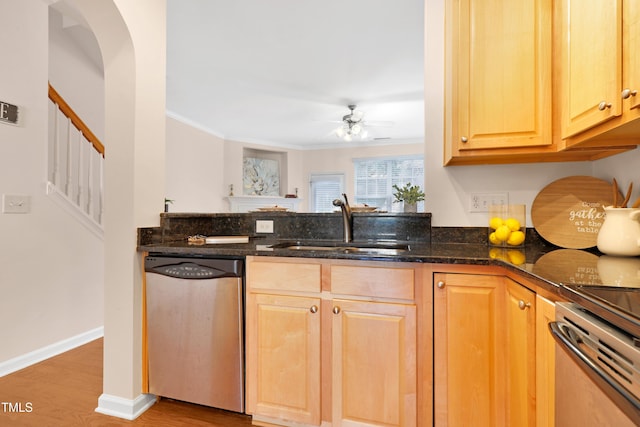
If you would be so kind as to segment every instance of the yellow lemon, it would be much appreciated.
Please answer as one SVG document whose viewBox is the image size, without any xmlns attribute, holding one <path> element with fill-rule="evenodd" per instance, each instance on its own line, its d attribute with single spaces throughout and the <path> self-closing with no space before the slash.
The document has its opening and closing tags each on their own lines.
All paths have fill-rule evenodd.
<svg viewBox="0 0 640 427">
<path fill-rule="evenodd" d="M 502 242 L 496 237 L 496 233 L 494 232 L 489 235 L 489 242 L 494 245 L 498 245 Z"/>
<path fill-rule="evenodd" d="M 515 231 L 520 230 L 521 226 L 520 222 L 516 219 L 514 218 L 508 218 L 504 223 L 511 231 Z"/>
<path fill-rule="evenodd" d="M 518 250 L 508 250 L 507 255 L 509 262 L 515 265 L 519 265 L 524 264 L 526 259 L 524 253 Z"/>
<path fill-rule="evenodd" d="M 524 232 L 520 231 L 514 231 L 508 236 L 507 243 L 509 245 L 516 246 L 521 244 L 525 241 L 525 236 Z"/>
<path fill-rule="evenodd" d="M 494 230 L 495 230 L 502 225 L 503 225 L 503 222 L 502 218 L 498 217 L 494 217 L 490 219 L 489 224 L 490 228 Z"/>
<path fill-rule="evenodd" d="M 499 242 L 502 242 L 507 241 L 511 234 L 511 230 L 506 225 L 502 225 L 498 227 L 494 233 L 496 238 Z"/>
</svg>

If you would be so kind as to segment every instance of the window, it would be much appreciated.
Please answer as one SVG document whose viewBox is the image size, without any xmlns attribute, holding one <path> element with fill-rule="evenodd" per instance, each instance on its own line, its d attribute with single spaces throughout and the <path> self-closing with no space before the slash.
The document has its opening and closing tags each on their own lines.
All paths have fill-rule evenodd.
<svg viewBox="0 0 640 427">
<path fill-rule="evenodd" d="M 344 193 L 344 174 L 311 174 L 310 181 L 310 210 L 313 212 L 332 212 L 336 209 L 332 203 L 334 199 L 341 198 L 342 193 Z"/>
<path fill-rule="evenodd" d="M 393 185 L 404 186 L 407 182 L 424 188 L 424 161 L 423 157 L 411 156 L 413 157 L 379 158 L 372 158 L 354 159 L 355 187 L 355 203 L 374 206 L 381 210 L 391 212 L 400 212 L 403 208 L 401 203 L 393 203 Z M 424 211 L 424 202 L 418 202 L 418 211 Z"/>
</svg>

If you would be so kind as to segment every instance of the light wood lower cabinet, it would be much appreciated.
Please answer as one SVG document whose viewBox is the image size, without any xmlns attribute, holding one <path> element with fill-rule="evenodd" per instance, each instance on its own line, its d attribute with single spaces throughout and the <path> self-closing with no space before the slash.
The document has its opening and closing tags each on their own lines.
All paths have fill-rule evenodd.
<svg viewBox="0 0 640 427">
<path fill-rule="evenodd" d="M 355 301 L 336 299 L 332 301 L 332 345 L 333 425 L 349 427 L 372 426 L 416 426 L 416 309 L 415 305 Z"/>
<path fill-rule="evenodd" d="M 255 413 L 277 419 L 287 420 L 312 425 L 318 425 L 320 421 L 320 298 L 315 298 L 262 294 L 249 294 L 247 300 L 247 342 L 253 345 L 247 345 L 247 407 Z"/>
<path fill-rule="evenodd" d="M 503 276 L 449 273 L 434 273 L 434 384 L 435 426 L 535 426 L 535 313 L 536 301 L 534 292 Z"/>
<path fill-rule="evenodd" d="M 555 303 L 537 294 L 536 299 L 536 425 L 539 427 L 554 427 L 555 423 L 555 341 L 549 330 L 548 324 L 555 321 Z"/>
<path fill-rule="evenodd" d="M 252 414 L 254 425 L 341 426 L 348 427 L 385 426 L 417 426 L 417 316 L 414 298 L 415 281 L 421 266 L 398 263 L 347 262 L 290 258 L 248 257 L 247 262 L 246 352 L 247 376 L 247 412 Z"/>
</svg>

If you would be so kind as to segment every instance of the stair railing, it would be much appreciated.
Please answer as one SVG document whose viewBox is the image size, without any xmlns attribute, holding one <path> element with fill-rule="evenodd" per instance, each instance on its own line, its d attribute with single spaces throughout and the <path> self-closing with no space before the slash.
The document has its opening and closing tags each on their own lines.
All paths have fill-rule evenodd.
<svg viewBox="0 0 640 427">
<path fill-rule="evenodd" d="M 47 194 L 61 196 L 66 205 L 71 205 L 74 215 L 80 215 L 81 219 L 89 223 L 90 227 L 101 235 L 102 231 L 103 201 L 103 182 L 105 147 L 95 135 L 53 87 L 49 84 L 48 94 L 50 102 L 49 109 L 49 164 Z"/>
</svg>

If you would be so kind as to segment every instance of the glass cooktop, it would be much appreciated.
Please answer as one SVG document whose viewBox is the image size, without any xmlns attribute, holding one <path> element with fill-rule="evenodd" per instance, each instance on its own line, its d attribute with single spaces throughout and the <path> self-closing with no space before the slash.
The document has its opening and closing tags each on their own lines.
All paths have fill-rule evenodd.
<svg viewBox="0 0 640 427">
<path fill-rule="evenodd" d="M 602 255 L 597 252 L 569 249 L 558 249 L 543 255 L 534 262 L 531 272 L 561 285 L 561 292 L 571 297 L 590 311 L 637 337 L 640 337 L 640 257 L 619 257 Z"/>
</svg>

